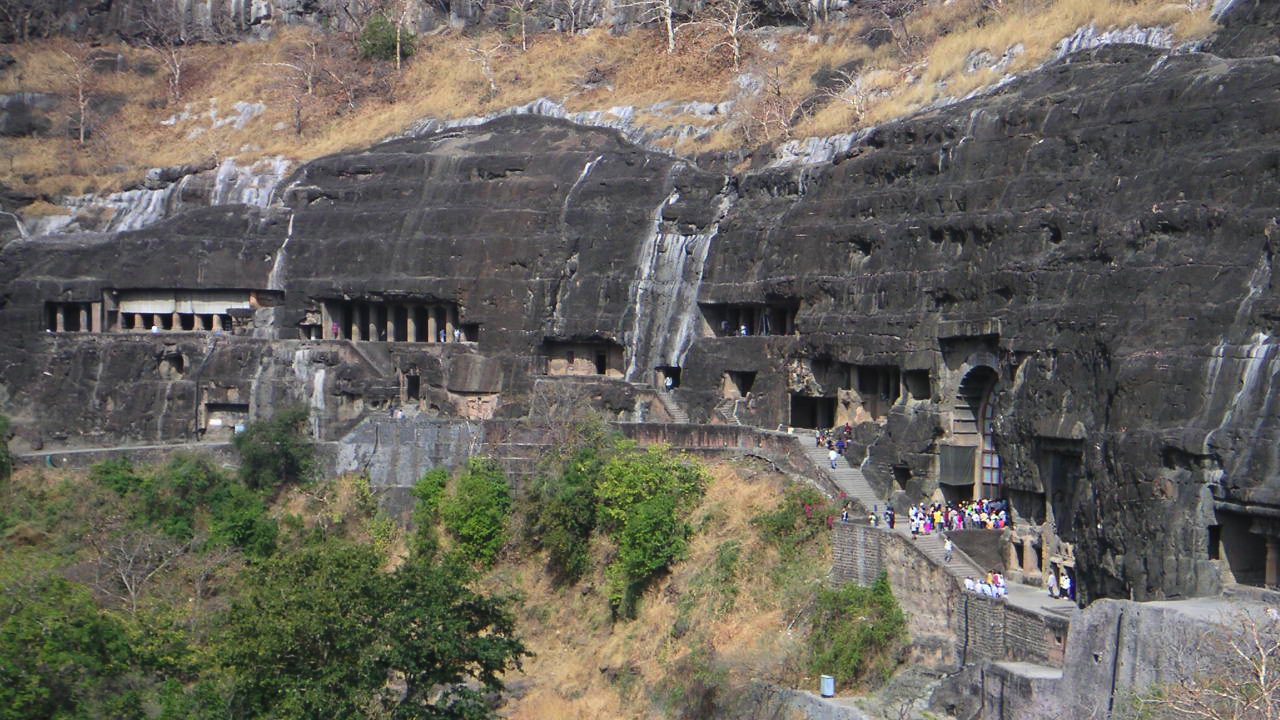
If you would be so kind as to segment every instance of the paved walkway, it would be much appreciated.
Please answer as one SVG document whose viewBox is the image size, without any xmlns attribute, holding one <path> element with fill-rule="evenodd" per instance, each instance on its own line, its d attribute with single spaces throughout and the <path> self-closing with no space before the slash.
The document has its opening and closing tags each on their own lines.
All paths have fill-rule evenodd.
<svg viewBox="0 0 1280 720">
<path fill-rule="evenodd" d="M 853 467 L 845 457 L 837 459 L 837 469 L 831 469 L 827 449 L 816 447 L 814 433 L 806 432 L 796 434 L 807 455 L 821 472 L 834 479 L 839 488 L 863 507 L 863 513 L 850 516 L 854 521 L 863 522 L 867 515 L 874 507 L 883 528 L 883 512 L 889 502 L 875 492 L 860 469 Z M 913 542 L 932 562 L 943 567 L 961 583 L 965 577 L 977 578 L 986 574 L 986 569 L 982 568 L 959 548 L 955 548 L 950 562 L 945 562 L 944 533 L 917 536 Z M 1013 582 L 1008 586 L 1007 603 L 1037 614 L 1051 614 L 1060 618 L 1068 618 L 1075 609 L 1074 601 L 1049 597 L 1047 590 Z M 910 538 L 907 512 L 899 513 L 894 531 L 901 536 Z"/>
</svg>

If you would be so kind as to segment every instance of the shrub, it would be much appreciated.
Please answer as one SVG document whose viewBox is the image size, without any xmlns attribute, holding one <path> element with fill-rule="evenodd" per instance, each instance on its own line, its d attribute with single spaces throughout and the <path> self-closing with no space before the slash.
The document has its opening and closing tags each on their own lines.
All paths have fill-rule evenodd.
<svg viewBox="0 0 1280 720">
<path fill-rule="evenodd" d="M 636 602 L 648 583 L 684 554 L 691 531 L 690 525 L 678 517 L 675 495 L 659 494 L 645 500 L 632 509 L 621 532 L 617 534 L 618 555 L 606 572 L 610 602 L 619 616 L 626 618 L 634 617 Z"/>
<path fill-rule="evenodd" d="M 242 433 L 235 436 L 233 444 L 241 459 L 240 476 L 247 486 L 254 489 L 273 489 L 282 484 L 302 483 L 310 479 L 314 470 L 314 448 L 307 434 L 308 414 L 306 408 L 293 408 L 278 413 L 270 419 L 253 423 Z"/>
<path fill-rule="evenodd" d="M 95 482 L 123 496 L 136 489 L 143 483 L 142 477 L 134 469 L 131 463 L 126 458 L 115 458 L 98 463 L 92 466 L 90 472 L 90 478 Z"/>
<path fill-rule="evenodd" d="M 828 528 L 828 519 L 838 514 L 835 506 L 822 492 L 810 487 L 790 487 L 785 492 L 783 500 L 776 509 L 762 513 L 754 518 L 753 522 L 766 542 L 779 549 L 785 559 L 795 555 L 799 548 Z"/>
<path fill-rule="evenodd" d="M 507 515 L 511 502 L 509 486 L 501 470 L 494 461 L 486 459 L 473 459 L 459 478 L 453 493 L 444 497 L 441 504 L 440 513 L 446 528 L 457 543 L 460 551 L 468 562 L 481 566 L 491 565 L 506 542 Z"/>
<path fill-rule="evenodd" d="M 574 582 L 585 573 L 589 565 L 589 539 L 596 525 L 596 485 L 603 463 L 596 448 L 582 448 L 570 457 L 562 471 L 543 479 L 540 483 L 534 499 L 536 514 L 534 529 L 537 544 L 548 552 L 548 562 L 553 573 L 563 582 Z"/>
<path fill-rule="evenodd" d="M 11 474 L 13 465 L 11 453 L 9 449 L 8 444 L 10 429 L 10 424 L 7 417 L 0 415 L 0 481 L 7 480 Z"/>
<path fill-rule="evenodd" d="M 613 531 L 623 527 L 632 510 L 640 504 L 659 495 L 670 495 L 678 508 L 685 509 L 700 497 L 706 483 L 706 474 L 697 463 L 684 457 L 674 455 L 664 448 L 656 446 L 641 450 L 631 441 L 618 442 L 616 453 L 603 466 L 597 491 L 600 520 L 607 530 Z"/>
<path fill-rule="evenodd" d="M 411 549 L 417 557 L 428 560 L 435 555 L 439 547 L 435 526 L 439 518 L 441 501 L 444 496 L 449 474 L 444 468 L 436 468 L 427 472 L 415 485 L 412 491 L 415 501 L 413 520 L 414 529 L 411 541 L 412 545 Z"/>
<path fill-rule="evenodd" d="M 276 522 L 268 517 L 266 506 L 260 496 L 242 485 L 232 482 L 225 485 L 214 496 L 211 501 L 210 538 L 212 542 L 241 548 L 247 555 L 260 558 L 269 557 L 275 550 L 279 531 Z"/>
<path fill-rule="evenodd" d="M 366 25 L 360 35 L 358 42 L 361 58 L 388 61 L 397 60 L 397 25 L 384 15 L 375 15 Z M 400 28 L 399 57 L 402 60 L 412 56 L 416 49 L 416 35 L 404 28 Z"/>
<path fill-rule="evenodd" d="M 851 584 L 835 590 L 821 589 L 818 594 L 810 639 L 810 671 L 814 674 L 830 674 L 843 684 L 858 683 L 870 680 L 886 680 L 898 663 L 906 635 L 906 619 L 891 591 L 886 574 L 882 573 L 870 588 Z"/>
</svg>

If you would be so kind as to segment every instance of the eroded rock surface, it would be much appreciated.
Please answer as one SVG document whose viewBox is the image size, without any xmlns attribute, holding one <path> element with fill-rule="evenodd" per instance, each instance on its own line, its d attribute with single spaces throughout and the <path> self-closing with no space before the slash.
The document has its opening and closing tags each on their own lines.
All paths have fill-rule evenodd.
<svg viewBox="0 0 1280 720">
<path fill-rule="evenodd" d="M 271 207 L 223 206 L 189 212 L 141 230 L 15 240 L 0 250 L 0 322 L 8 333 L 0 358 L 0 397 L 24 449 L 212 438 L 286 403 L 307 404 L 321 437 L 336 438 L 373 412 L 478 418 L 521 415 L 564 375 L 613 412 L 641 412 L 643 384 L 673 385 L 670 397 L 696 422 L 740 422 L 768 427 L 852 422 L 870 483 L 899 503 L 982 492 L 983 480 L 999 478 L 1025 531 L 1015 561 L 1032 580 L 1046 562 L 1073 563 L 1081 596 L 1171 597 L 1216 592 L 1225 568 L 1251 582 L 1280 504 L 1280 455 L 1273 377 L 1280 368 L 1280 306 L 1271 269 L 1280 227 L 1280 61 L 1257 35 L 1225 43 L 1223 54 L 1118 46 L 1077 54 L 987 96 L 878 128 L 825 162 L 725 176 L 634 146 L 612 131 L 540 117 L 510 117 L 310 162 L 285 181 Z M 1001 471 L 982 473 L 983 435 Z"/>
</svg>

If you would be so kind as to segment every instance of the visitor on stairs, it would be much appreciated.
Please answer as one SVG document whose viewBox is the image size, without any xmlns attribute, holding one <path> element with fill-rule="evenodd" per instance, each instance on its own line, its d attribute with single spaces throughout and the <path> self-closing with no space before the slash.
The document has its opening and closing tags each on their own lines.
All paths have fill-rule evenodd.
<svg viewBox="0 0 1280 720">
<path fill-rule="evenodd" d="M 954 545 L 950 538 L 946 538 L 944 542 L 944 562 L 949 563 L 952 561 Z"/>
<path fill-rule="evenodd" d="M 839 453 L 833 448 L 829 450 L 828 455 L 830 462 L 830 466 L 833 470 L 837 468 L 837 460 L 839 457 Z"/>
<path fill-rule="evenodd" d="M 890 530 L 894 529 L 896 517 L 892 506 L 887 506 L 884 512 L 884 517 L 886 525 Z"/>
</svg>

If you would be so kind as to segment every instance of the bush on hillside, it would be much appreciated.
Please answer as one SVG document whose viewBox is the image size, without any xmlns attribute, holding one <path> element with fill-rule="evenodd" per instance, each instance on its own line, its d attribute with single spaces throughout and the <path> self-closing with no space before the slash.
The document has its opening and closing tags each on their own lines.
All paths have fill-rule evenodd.
<svg viewBox="0 0 1280 720">
<path fill-rule="evenodd" d="M 245 484 L 252 489 L 274 489 L 283 484 L 303 483 L 311 479 L 315 469 L 314 447 L 308 435 L 308 411 L 304 408 L 292 408 L 278 413 L 272 418 L 250 424 L 246 430 L 234 437 L 233 444 L 241 458 L 240 475 Z"/>
<path fill-rule="evenodd" d="M 472 459 L 458 479 L 453 493 L 445 496 L 441 502 L 440 515 L 449 534 L 456 541 L 459 551 L 468 562 L 484 568 L 491 565 L 506 542 L 508 514 L 511 506 L 510 490 L 506 478 L 496 462 L 486 459 Z"/>
<path fill-rule="evenodd" d="M 397 25 L 384 15 L 376 15 L 367 23 L 358 40 L 361 57 L 368 59 L 390 61 L 396 60 L 397 48 Z M 405 28 L 400 28 L 399 55 L 401 60 L 411 57 L 416 49 L 416 35 Z"/>
<path fill-rule="evenodd" d="M 436 468 L 427 472 L 415 485 L 412 491 L 415 501 L 413 517 L 413 531 L 411 537 L 411 550 L 417 558 L 428 560 L 435 556 L 439 548 L 439 540 L 436 534 L 436 524 L 439 519 L 441 502 L 444 497 L 449 477 L 448 471 L 443 468 Z"/>
<path fill-rule="evenodd" d="M 0 481 L 6 480 L 12 472 L 13 464 L 11 452 L 9 449 L 8 444 L 10 429 L 10 424 L 7 417 L 0 415 Z"/>
<path fill-rule="evenodd" d="M 185 542 L 192 540 L 201 521 L 207 520 L 209 539 L 213 544 L 236 547 L 253 557 L 265 557 L 274 552 L 279 529 L 268 515 L 265 499 L 238 479 L 225 473 L 204 456 L 183 454 L 175 457 L 165 466 L 143 473 L 137 472 L 127 460 L 116 459 L 97 464 L 90 471 L 90 479 L 130 501 L 126 504 L 134 524 L 154 528 L 174 540 Z"/>
<path fill-rule="evenodd" d="M 801 547 L 828 528 L 829 519 L 838 516 L 839 508 L 821 492 L 814 488 L 805 486 L 794 486 L 786 490 L 782 502 L 773 510 L 762 513 L 754 518 L 753 522 L 766 542 L 778 549 L 785 559 L 792 557 Z"/>
<path fill-rule="evenodd" d="M 596 526 L 596 484 L 604 463 L 594 446 L 580 449 L 570 457 L 561 471 L 542 478 L 534 494 L 532 531 L 537 545 L 547 551 L 549 568 L 559 581 L 569 583 L 577 581 L 589 567 L 589 539 Z"/>
<path fill-rule="evenodd" d="M 647 586 L 684 554 L 692 530 L 687 517 L 704 491 L 707 481 L 705 471 L 694 461 L 671 453 L 660 446 L 641 450 L 633 442 L 619 442 L 616 451 L 602 467 L 597 488 L 597 514 L 602 526 L 612 534 L 618 545 L 618 555 L 606 571 L 610 603 L 618 617 L 634 618 L 636 602 Z"/>
<path fill-rule="evenodd" d="M 843 685 L 887 680 L 899 662 L 906 639 L 906 618 L 893 595 L 886 575 L 882 573 L 871 587 L 850 584 L 838 589 L 822 589 L 818 593 L 809 644 L 810 649 L 809 666 L 811 673 L 832 675 Z"/>
</svg>

